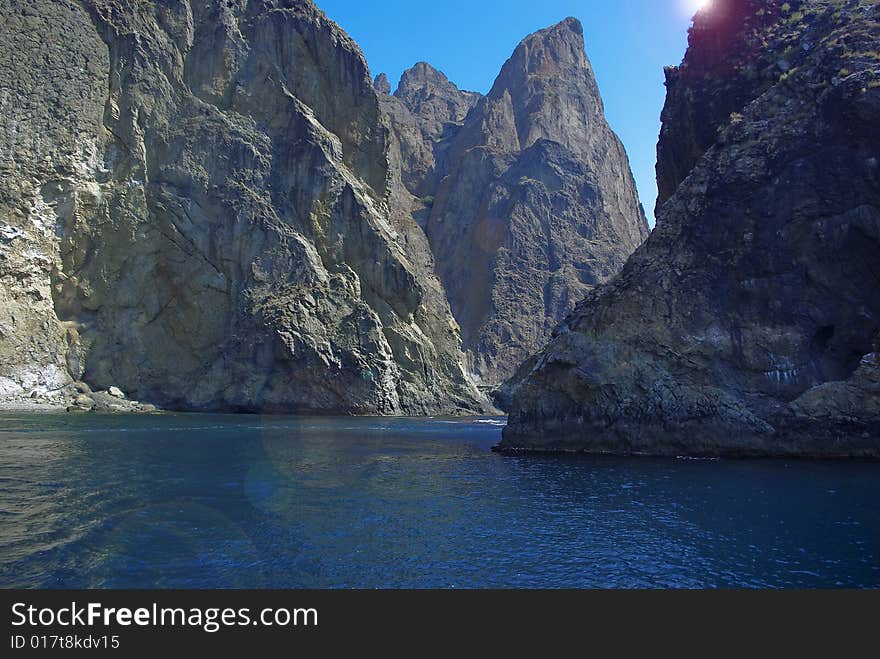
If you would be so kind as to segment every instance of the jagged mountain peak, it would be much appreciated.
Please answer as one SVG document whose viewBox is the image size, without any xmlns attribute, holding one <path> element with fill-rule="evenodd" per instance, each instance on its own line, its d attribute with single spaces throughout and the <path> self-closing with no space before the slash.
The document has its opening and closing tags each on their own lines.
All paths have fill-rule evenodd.
<svg viewBox="0 0 880 659">
<path fill-rule="evenodd" d="M 629 254 L 646 238 L 647 230 L 624 148 L 605 120 L 602 102 L 585 49 L 582 24 L 572 17 L 523 39 L 500 71 L 492 90 L 468 115 L 461 130 L 439 142 L 444 150 L 439 169 L 443 171 L 426 225 L 440 275 L 461 328 L 472 370 L 487 383 L 506 380 L 518 363 L 546 341 L 552 329 L 592 287 L 617 273 Z"/>
<path fill-rule="evenodd" d="M 531 34 L 521 41 L 502 68 L 486 100 L 487 109 L 494 104 L 496 110 L 487 112 L 491 119 L 490 124 L 482 128 L 483 132 L 499 133 L 499 120 L 511 127 L 504 115 L 513 115 L 516 134 L 506 140 L 508 147 L 516 149 L 528 148 L 541 138 L 558 142 L 575 153 L 583 154 L 592 139 L 590 135 L 596 130 L 602 130 L 605 123 L 604 107 L 592 67 L 586 53 L 583 27 L 578 19 L 568 18 L 561 22 Z M 502 109 L 509 105 L 511 110 Z"/>
<path fill-rule="evenodd" d="M 385 73 L 380 73 L 375 77 L 373 85 L 377 92 L 382 93 L 380 94 L 390 95 L 391 91 L 390 81 Z"/>
<path fill-rule="evenodd" d="M 447 77 L 444 73 L 427 62 L 423 61 L 419 61 L 402 73 L 400 85 L 405 88 L 409 86 L 420 86 L 428 82 L 435 82 L 443 84 L 450 83 Z"/>
<path fill-rule="evenodd" d="M 547 77 L 581 70 L 589 80 L 594 78 L 592 69 L 586 54 L 583 25 L 577 18 L 568 18 L 561 22 L 528 35 L 520 42 L 503 68 L 489 96 L 501 93 L 511 77 L 518 77 L 524 73 L 530 76 Z"/>
<path fill-rule="evenodd" d="M 426 94 L 434 94 L 438 93 L 455 94 L 461 93 L 460 89 L 441 71 L 426 62 L 421 61 L 404 71 L 400 79 L 395 95 L 409 105 L 417 102 L 415 97 L 422 97 Z"/>
<path fill-rule="evenodd" d="M 567 17 L 561 21 L 546 28 L 537 31 L 529 35 L 522 40 L 521 44 L 544 40 L 562 39 L 574 37 L 583 40 L 584 33 L 584 29 L 580 20 L 574 17 Z"/>
<path fill-rule="evenodd" d="M 417 63 L 402 74 L 398 87 L 394 94 L 413 114 L 432 121 L 436 130 L 440 132 L 445 123 L 461 123 L 480 98 L 480 94 L 461 90 L 442 72 L 428 63 L 423 61 Z"/>
</svg>

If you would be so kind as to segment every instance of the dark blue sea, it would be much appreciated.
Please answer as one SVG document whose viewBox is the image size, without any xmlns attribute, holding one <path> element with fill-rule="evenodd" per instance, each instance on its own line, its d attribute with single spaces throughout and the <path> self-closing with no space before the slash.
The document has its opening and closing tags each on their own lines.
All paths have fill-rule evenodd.
<svg viewBox="0 0 880 659">
<path fill-rule="evenodd" d="M 726 461 L 596 457 L 502 457 L 489 450 L 500 438 L 502 418 L 434 419 L 319 418 L 216 415 L 117 416 L 0 414 L 0 586 L 8 588 L 343 588 L 606 587 L 689 588 L 880 587 L 880 463 L 779 460 Z"/>
</svg>

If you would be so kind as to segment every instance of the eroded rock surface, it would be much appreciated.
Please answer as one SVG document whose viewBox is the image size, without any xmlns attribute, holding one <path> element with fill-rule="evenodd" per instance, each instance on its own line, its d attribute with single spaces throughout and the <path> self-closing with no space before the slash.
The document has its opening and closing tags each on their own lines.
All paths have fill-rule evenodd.
<svg viewBox="0 0 880 659">
<path fill-rule="evenodd" d="M 464 371 L 459 332 L 433 268 L 423 230 L 395 202 L 391 129 L 358 47 L 308 0 L 122 2 L 118 0 L 2 0 L 0 7 L 0 301 L 0 397 L 74 395 L 73 380 L 84 380 L 97 390 L 117 386 L 133 398 L 175 408 L 387 414 L 450 413 L 487 410 L 488 404 Z"/>
<path fill-rule="evenodd" d="M 715 0 L 710 10 L 698 14 L 683 64 L 667 73 L 668 94 L 657 161 L 661 195 L 656 229 L 615 280 L 597 289 L 559 326 L 550 345 L 519 369 L 513 412 L 501 448 L 508 450 L 583 450 L 595 452 L 718 455 L 722 454 L 880 456 L 880 423 L 878 354 L 880 334 L 880 122 L 880 7 L 874 2 Z"/>
<path fill-rule="evenodd" d="M 497 385 L 513 373 L 517 365 L 545 344 L 553 327 L 596 285 L 615 275 L 648 232 L 623 146 L 607 124 L 599 91 L 584 48 L 583 28 L 577 20 L 571 19 L 527 37 L 515 50 L 486 97 L 460 91 L 439 72 L 423 62 L 404 74 L 395 95 L 384 99 L 399 147 L 403 183 L 411 195 L 414 218 L 424 227 L 454 313 L 460 325 L 471 371 L 483 382 Z"/>
</svg>

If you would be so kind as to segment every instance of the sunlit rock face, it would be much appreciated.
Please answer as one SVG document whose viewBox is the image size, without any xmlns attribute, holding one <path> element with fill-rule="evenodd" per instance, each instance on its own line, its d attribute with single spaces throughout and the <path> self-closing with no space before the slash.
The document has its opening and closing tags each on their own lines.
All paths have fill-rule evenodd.
<svg viewBox="0 0 880 659">
<path fill-rule="evenodd" d="M 519 370 L 514 405 L 501 447 L 508 449 L 586 450 L 596 452 L 720 455 L 880 455 L 880 150 L 880 8 L 873 2 L 715 0 L 711 10 L 698 14 L 682 66 L 667 71 L 668 94 L 658 152 L 658 176 L 661 190 L 656 229 L 614 281 L 594 291 L 558 329 L 552 342 Z"/>
<path fill-rule="evenodd" d="M 433 270 L 424 233 L 407 213 L 396 212 L 392 189 L 395 179 L 389 123 L 358 47 L 308 0 L 190 0 L 126 2 L 119 0 L 6 0 L 0 9 L 0 90 L 0 398 L 65 390 L 73 379 L 101 388 L 117 385 L 133 397 L 181 409 L 412 414 L 482 411 L 489 406 L 465 372 L 459 331 Z"/>
<path fill-rule="evenodd" d="M 385 98 L 402 164 L 402 179 L 412 198 L 414 217 L 426 231 L 439 274 L 460 327 L 471 371 L 485 384 L 500 384 L 516 370 L 516 366 L 546 343 L 554 326 L 596 285 L 618 273 L 626 259 L 647 236 L 648 230 L 623 146 L 607 124 L 599 91 L 584 46 L 583 28 L 577 20 L 569 19 L 525 38 L 502 69 L 487 97 L 460 91 L 440 73 L 424 63 L 405 73 L 394 96 Z"/>
</svg>

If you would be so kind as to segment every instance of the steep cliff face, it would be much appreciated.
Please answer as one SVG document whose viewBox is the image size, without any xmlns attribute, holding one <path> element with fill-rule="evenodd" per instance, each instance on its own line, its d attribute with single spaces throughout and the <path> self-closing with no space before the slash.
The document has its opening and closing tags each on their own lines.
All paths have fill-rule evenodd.
<svg viewBox="0 0 880 659">
<path fill-rule="evenodd" d="M 390 128 L 358 47 L 308 0 L 125 2 L 116 0 L 2 1 L 0 92 L 0 397 L 61 391 L 76 378 L 102 389 L 116 383 L 136 397 L 179 408 L 414 414 L 481 410 L 487 404 L 464 372 L 458 330 L 432 268 L 426 238 L 409 215 L 394 211 Z"/>
<path fill-rule="evenodd" d="M 375 85 L 392 128 L 392 149 L 398 156 L 402 183 L 415 202 L 413 207 L 416 220 L 423 226 L 428 213 L 439 181 L 445 176 L 444 165 L 452 137 L 458 134 L 467 116 L 481 96 L 477 93 L 459 90 L 444 74 L 422 61 L 404 72 L 394 95 L 390 96 L 390 85 L 384 73 L 377 76 Z"/>
<path fill-rule="evenodd" d="M 715 0 L 710 10 L 698 14 L 683 65 L 667 73 L 669 91 L 659 149 L 658 176 L 668 198 L 658 206 L 657 228 L 614 281 L 594 291 L 558 329 L 548 347 L 524 365 L 502 448 L 686 454 L 741 454 L 880 455 L 880 191 L 880 8 L 873 2 Z"/>
<path fill-rule="evenodd" d="M 697 17 L 689 33 L 689 50 L 700 55 L 686 57 L 681 66 L 665 68 L 667 97 L 662 114 L 662 128 L 657 150 L 658 209 L 671 196 L 697 163 L 701 156 L 716 142 L 719 130 L 729 122 L 731 113 L 738 111 L 777 83 L 787 64 L 774 49 L 765 49 L 763 40 L 756 38 L 757 34 L 768 34 L 779 17 L 777 10 L 762 11 L 763 3 L 757 0 L 753 2 L 720 2 L 713 5 L 711 11 Z M 735 52 L 737 56 L 732 60 L 730 54 Z"/>
<path fill-rule="evenodd" d="M 617 273 L 631 252 L 646 238 L 647 228 L 624 149 L 605 121 L 602 102 L 584 46 L 582 25 L 573 18 L 527 37 L 516 49 L 485 98 L 460 91 L 441 74 L 423 63 L 403 75 L 391 113 L 401 147 L 405 185 L 424 204 L 414 215 L 425 228 L 454 313 L 461 328 L 472 371 L 485 382 L 498 384 L 512 374 L 518 364 L 544 344 L 553 328 L 592 287 Z"/>
</svg>

